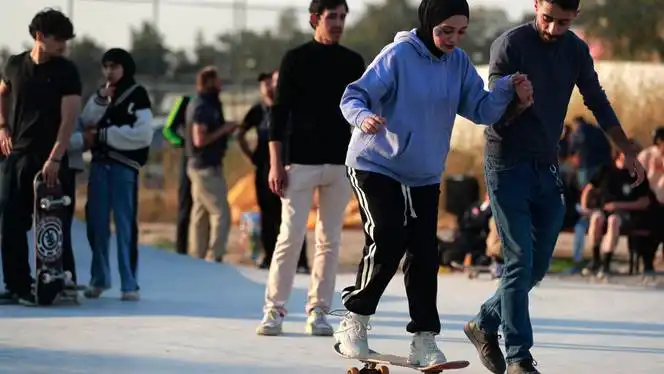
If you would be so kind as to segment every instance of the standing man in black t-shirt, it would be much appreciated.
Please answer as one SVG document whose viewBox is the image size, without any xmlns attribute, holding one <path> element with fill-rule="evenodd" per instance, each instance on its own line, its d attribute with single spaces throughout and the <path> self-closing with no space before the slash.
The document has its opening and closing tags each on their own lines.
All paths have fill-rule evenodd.
<svg viewBox="0 0 664 374">
<path fill-rule="evenodd" d="M 2 254 L 4 281 L 7 292 L 1 296 L 5 299 L 17 299 L 20 304 L 34 305 L 27 234 L 32 225 L 33 197 L 33 180 L 37 172 L 43 172 L 47 184 L 66 183 L 69 172 L 67 150 L 81 102 L 81 82 L 76 66 L 69 60 L 63 57 L 67 42 L 75 37 L 72 22 L 62 13 L 51 8 L 37 13 L 29 26 L 30 34 L 35 41 L 31 50 L 10 57 L 5 65 L 0 84 L 0 96 L 10 99 L 0 101 L 0 150 L 7 158 L 0 167 L 0 203 L 2 238 Z M 65 251 L 63 258 L 65 269 L 74 272 L 73 255 Z M 66 191 L 72 189 L 64 186 Z"/>
<path fill-rule="evenodd" d="M 255 175 L 255 190 L 261 216 L 261 241 L 265 255 L 259 266 L 263 270 L 269 268 L 276 243 L 281 221 L 281 199 L 271 191 L 268 184 L 269 164 L 269 128 L 270 112 L 273 105 L 274 93 L 279 72 L 261 73 L 258 78 L 261 96 L 261 101 L 252 106 L 245 116 L 237 135 L 238 142 L 242 151 L 245 155 L 256 168 Z M 298 264 L 298 273 L 309 273 L 306 249 L 307 244 L 305 236 Z M 257 146 L 251 151 L 246 139 L 246 133 L 253 128 L 256 128 Z"/>
<path fill-rule="evenodd" d="M 257 329 L 258 335 L 279 335 L 282 331 L 282 322 L 287 313 L 286 307 L 293 285 L 298 258 L 315 194 L 317 193 L 316 251 L 313 259 L 310 285 L 305 310 L 308 316 L 304 329 L 311 335 L 332 336 L 333 330 L 325 316 L 332 306 L 344 214 L 352 193 L 346 173 L 345 161 L 351 134 L 351 126 L 342 115 L 340 105 L 342 95 L 348 85 L 361 77 L 365 69 L 364 59 L 357 53 L 340 44 L 349 7 L 345 0 L 311 0 L 309 8 L 309 22 L 314 30 L 313 39 L 288 51 L 282 59 L 269 131 L 270 166 L 269 179 L 270 189 L 282 198 L 282 222 L 268 278 L 264 308 L 264 317 Z"/>
<path fill-rule="evenodd" d="M 621 151 L 616 158 L 614 163 L 601 167 L 593 176 L 583 190 L 581 196 L 581 205 L 586 215 L 590 215 L 589 239 L 592 246 L 593 258 L 589 265 L 582 271 L 585 276 L 596 273 L 599 278 L 603 278 L 609 275 L 611 259 L 617 245 L 621 230 L 647 227 L 649 217 L 648 212 L 652 202 L 649 184 L 647 179 L 641 184 L 634 186 L 634 179 L 625 165 L 625 155 Z"/>
</svg>

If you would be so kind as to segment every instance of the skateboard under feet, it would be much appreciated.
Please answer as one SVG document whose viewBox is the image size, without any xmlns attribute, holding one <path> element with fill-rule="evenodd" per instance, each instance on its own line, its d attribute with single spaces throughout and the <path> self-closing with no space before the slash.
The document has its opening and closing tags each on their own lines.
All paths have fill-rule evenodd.
<svg viewBox="0 0 664 374">
<path fill-rule="evenodd" d="M 387 354 L 382 354 L 372 350 L 368 356 L 356 358 L 346 356 L 341 353 L 339 349 L 339 342 L 334 345 L 335 352 L 342 357 L 348 359 L 354 359 L 359 361 L 365 365 L 360 370 L 356 367 L 349 368 L 346 373 L 349 374 L 389 374 L 389 365 L 407 368 L 419 371 L 425 373 L 436 374 L 448 370 L 462 369 L 469 366 L 469 361 L 462 360 L 458 361 L 449 361 L 445 363 L 424 367 L 409 364 L 406 357 Z"/>
</svg>

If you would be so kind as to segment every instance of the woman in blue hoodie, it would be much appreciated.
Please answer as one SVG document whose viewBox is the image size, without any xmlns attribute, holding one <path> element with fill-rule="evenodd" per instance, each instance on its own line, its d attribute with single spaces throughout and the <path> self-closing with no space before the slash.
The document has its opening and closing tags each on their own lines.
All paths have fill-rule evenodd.
<svg viewBox="0 0 664 374">
<path fill-rule="evenodd" d="M 440 185 L 455 119 L 458 114 L 476 123 L 490 125 L 502 118 L 509 104 L 530 105 L 532 88 L 524 75 L 517 74 L 497 80 L 491 93 L 484 90 L 485 85 L 466 53 L 455 46 L 468 26 L 469 8 L 466 0 L 423 0 L 419 7 L 419 28 L 408 32 L 399 32 L 392 43 L 384 48 L 367 69 L 361 78 L 347 87 L 341 101 L 341 110 L 353 129 L 346 160 L 350 181 L 360 205 L 366 241 L 355 284 L 343 290 L 341 299 L 348 311 L 335 335 L 340 353 L 353 357 L 369 354 L 366 331 L 370 315 L 374 314 L 384 290 L 396 272 L 405 252 L 404 274 L 411 320 L 406 329 L 414 334 L 409 356 L 409 363 L 423 367 L 447 363 L 445 356 L 436 346 L 435 339 L 441 328 L 436 304 L 438 260 L 436 239 Z M 456 363 L 449 362 L 445 368 L 452 368 Z"/>
</svg>

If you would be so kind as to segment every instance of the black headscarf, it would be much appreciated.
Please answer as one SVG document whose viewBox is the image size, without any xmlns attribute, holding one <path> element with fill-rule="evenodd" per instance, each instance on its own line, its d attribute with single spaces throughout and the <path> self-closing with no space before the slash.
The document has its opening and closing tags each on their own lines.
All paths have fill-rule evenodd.
<svg viewBox="0 0 664 374">
<path fill-rule="evenodd" d="M 122 95 L 123 92 L 135 84 L 136 65 L 134 59 L 128 51 L 120 48 L 112 48 L 105 52 L 102 57 L 102 64 L 111 62 L 123 66 L 123 76 L 115 85 L 115 91 L 113 96 L 113 100 Z"/>
<path fill-rule="evenodd" d="M 418 10 L 419 26 L 416 31 L 418 37 L 427 47 L 431 53 L 437 57 L 443 56 L 443 52 L 435 46 L 433 38 L 433 28 L 446 19 L 456 15 L 462 15 L 469 18 L 470 12 L 469 6 L 466 0 L 422 0 L 419 6 Z"/>
</svg>

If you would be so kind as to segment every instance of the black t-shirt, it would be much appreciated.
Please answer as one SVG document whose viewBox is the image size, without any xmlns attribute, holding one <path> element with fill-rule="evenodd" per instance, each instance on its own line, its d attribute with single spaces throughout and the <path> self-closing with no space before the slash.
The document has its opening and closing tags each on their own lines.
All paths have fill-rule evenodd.
<svg viewBox="0 0 664 374">
<path fill-rule="evenodd" d="M 3 69 L 2 80 L 10 89 L 9 112 L 7 124 L 11 133 L 13 154 L 30 154 L 48 157 L 57 138 L 61 119 L 61 105 L 63 97 L 73 95 L 81 96 L 82 87 L 81 80 L 77 69 L 73 62 L 63 57 L 53 58 L 41 64 L 35 64 L 28 51 L 9 58 Z"/>
<path fill-rule="evenodd" d="M 600 168 L 595 174 L 590 182 L 593 186 L 598 189 L 596 204 L 600 207 L 609 202 L 633 202 L 645 196 L 649 196 L 650 191 L 649 184 L 647 180 L 635 188 L 630 187 L 634 180 L 627 169 L 617 169 L 613 164 L 609 164 Z"/>
<path fill-rule="evenodd" d="M 186 152 L 192 166 L 199 169 L 214 167 L 220 167 L 227 147 L 228 136 L 223 136 L 212 143 L 202 147 L 195 147 L 193 143 L 193 137 L 192 133 L 194 124 L 206 125 L 208 133 L 212 133 L 218 130 L 225 122 L 223 110 L 218 95 L 214 94 L 200 94 L 191 100 L 187 107 L 186 118 L 187 127 L 186 146 Z"/>
<path fill-rule="evenodd" d="M 295 164 L 317 165 L 326 164 L 344 165 L 352 128 L 344 118 L 340 108 L 340 102 L 344 91 L 349 84 L 361 77 L 365 69 L 364 60 L 359 54 L 339 44 L 325 45 L 312 40 L 287 52 L 281 62 L 279 79 L 275 97 L 275 103 L 271 111 L 270 136 L 271 140 L 287 143 L 287 162 Z"/>
<path fill-rule="evenodd" d="M 248 111 L 241 125 L 242 129 L 247 131 L 255 127 L 257 134 L 257 144 L 252 157 L 252 160 L 256 166 L 266 166 L 269 162 L 269 133 L 270 111 L 270 107 L 262 103 L 257 103 Z"/>
</svg>

